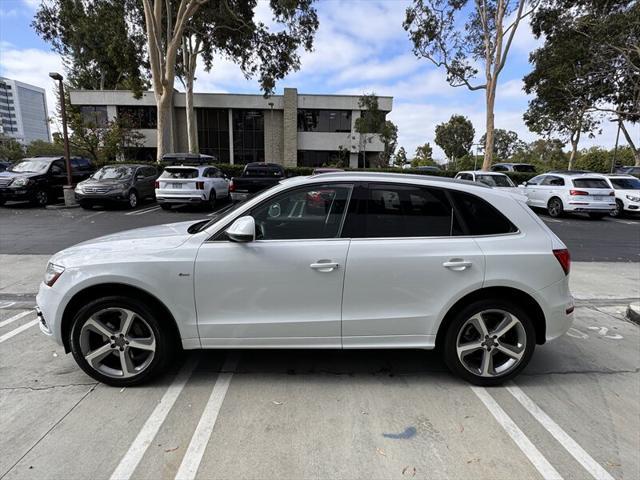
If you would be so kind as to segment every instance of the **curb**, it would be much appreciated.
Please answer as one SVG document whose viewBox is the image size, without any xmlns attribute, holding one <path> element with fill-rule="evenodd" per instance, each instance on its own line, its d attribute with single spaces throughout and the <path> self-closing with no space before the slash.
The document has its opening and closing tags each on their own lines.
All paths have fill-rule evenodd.
<svg viewBox="0 0 640 480">
<path fill-rule="evenodd" d="M 640 303 L 632 303 L 628 305 L 626 313 L 628 319 L 633 322 L 640 325 Z"/>
</svg>

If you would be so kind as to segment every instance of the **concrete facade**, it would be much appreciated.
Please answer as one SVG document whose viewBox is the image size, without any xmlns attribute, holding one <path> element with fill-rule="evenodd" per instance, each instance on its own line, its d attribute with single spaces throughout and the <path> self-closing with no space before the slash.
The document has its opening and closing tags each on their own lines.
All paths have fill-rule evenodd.
<svg viewBox="0 0 640 480">
<path fill-rule="evenodd" d="M 260 95 L 195 93 L 194 100 L 200 152 L 216 155 L 222 161 L 233 163 L 245 163 L 249 161 L 264 161 L 278 163 L 288 166 L 320 166 L 328 158 L 335 159 L 335 155 L 345 150 L 349 151 L 348 166 L 356 168 L 366 154 L 367 161 L 383 150 L 384 146 L 378 134 L 361 135 L 356 132 L 355 124 L 361 113 L 360 96 L 350 95 L 319 95 L 299 94 L 295 88 L 285 88 L 283 95 L 264 96 Z M 104 109 L 107 118 L 113 119 L 117 117 L 119 109 L 132 108 L 155 109 L 155 98 L 152 92 L 144 92 L 141 98 L 137 99 L 128 91 L 82 91 L 70 91 L 71 103 L 80 106 L 90 106 Z M 173 124 L 173 139 L 176 151 L 188 151 L 185 106 L 185 93 L 175 91 L 174 95 Z M 151 152 L 156 147 L 157 131 L 153 128 L 137 128 L 144 135 L 143 147 Z M 387 114 L 392 108 L 393 97 L 378 97 L 379 108 Z M 311 130 L 300 125 L 300 115 L 310 114 L 316 122 Z M 334 127 L 331 123 L 336 116 L 350 119 L 347 126 Z M 207 120 L 207 125 L 200 124 L 200 118 L 208 118 L 209 112 L 216 112 L 214 122 Z"/>
<path fill-rule="evenodd" d="M 15 139 L 25 146 L 35 140 L 51 141 L 45 89 L 0 76 L 0 133 L 4 135 Z"/>
</svg>

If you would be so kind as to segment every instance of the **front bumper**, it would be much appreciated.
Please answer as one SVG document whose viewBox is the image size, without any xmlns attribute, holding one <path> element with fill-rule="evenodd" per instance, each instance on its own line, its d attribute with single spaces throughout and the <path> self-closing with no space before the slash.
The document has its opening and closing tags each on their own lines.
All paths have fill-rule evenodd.
<svg viewBox="0 0 640 480">
<path fill-rule="evenodd" d="M 127 190 L 123 191 L 119 191 L 109 192 L 101 194 L 91 194 L 75 192 L 76 201 L 81 202 L 90 202 L 94 203 L 107 202 L 124 202 L 128 201 L 128 191 Z"/>
<path fill-rule="evenodd" d="M 30 200 L 34 198 L 35 191 L 27 187 L 23 187 L 15 188 L 5 187 L 7 188 L 0 188 L 0 198 L 10 201 L 19 201 Z"/>
<path fill-rule="evenodd" d="M 36 309 L 40 323 L 40 329 L 44 334 L 53 338 L 59 345 L 63 345 L 62 334 L 60 324 L 62 317 L 62 299 L 54 287 L 49 287 L 42 282 L 36 297 Z"/>
</svg>

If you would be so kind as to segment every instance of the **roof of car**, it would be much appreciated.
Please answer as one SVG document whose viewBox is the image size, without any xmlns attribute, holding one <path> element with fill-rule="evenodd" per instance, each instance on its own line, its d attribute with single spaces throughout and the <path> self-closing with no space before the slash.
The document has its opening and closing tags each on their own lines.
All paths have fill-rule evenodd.
<svg viewBox="0 0 640 480">
<path fill-rule="evenodd" d="M 507 175 L 501 172 L 488 171 L 478 170 L 469 170 L 465 171 L 459 171 L 458 174 L 464 173 L 477 174 L 488 175 L 503 176 L 507 176 Z"/>
<path fill-rule="evenodd" d="M 532 164 L 527 163 L 523 163 L 515 162 L 517 163 L 505 162 L 501 162 L 499 163 L 493 164 L 493 166 L 499 165 L 508 166 L 522 165 L 533 166 Z"/>
<path fill-rule="evenodd" d="M 314 179 L 348 180 L 355 181 L 370 181 L 374 180 L 381 181 L 387 180 L 392 181 L 403 181 L 408 182 L 412 180 L 432 181 L 446 183 L 466 185 L 482 188 L 491 188 L 491 187 L 481 184 L 464 180 L 432 175 L 408 174 L 401 173 L 381 172 L 370 172 L 347 171 L 343 172 L 333 172 L 323 173 L 307 177 L 295 177 L 293 178 Z"/>
<path fill-rule="evenodd" d="M 632 178 L 636 179 L 638 178 L 634 176 L 629 174 L 623 173 L 606 173 L 608 174 L 604 174 L 604 176 L 614 178 Z"/>
<path fill-rule="evenodd" d="M 141 167 L 151 167 L 156 168 L 155 165 L 146 164 L 142 163 L 137 164 L 135 163 L 115 163 L 117 164 L 112 164 L 104 165 L 104 167 L 130 167 L 134 168 Z"/>
<path fill-rule="evenodd" d="M 246 163 L 245 167 L 270 167 L 285 168 L 281 165 L 276 163 L 256 162 Z"/>
</svg>

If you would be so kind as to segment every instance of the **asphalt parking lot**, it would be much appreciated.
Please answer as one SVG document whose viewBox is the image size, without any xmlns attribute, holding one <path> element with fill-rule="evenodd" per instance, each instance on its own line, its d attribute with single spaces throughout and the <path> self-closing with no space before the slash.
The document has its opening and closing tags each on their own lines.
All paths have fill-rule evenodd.
<svg viewBox="0 0 640 480">
<path fill-rule="evenodd" d="M 538 348 L 530 365 L 512 384 L 497 388 L 473 388 L 447 373 L 436 351 L 227 351 L 191 352 L 176 359 L 170 372 L 149 386 L 119 389 L 96 383 L 76 366 L 73 359 L 39 332 L 32 309 L 35 290 L 49 255 L 72 244 L 96 236 L 139 226 L 203 218 L 211 213 L 178 207 L 166 213 L 150 203 L 133 210 L 36 209 L 11 203 L 0 212 L 0 478 L 106 478 L 412 478 L 501 479 L 505 478 L 640 479 L 640 328 L 625 317 L 626 304 L 640 296 L 640 221 L 632 219 L 543 218 L 569 247 L 573 257 L 572 288 L 577 304 L 574 327 L 563 338 Z"/>
</svg>

